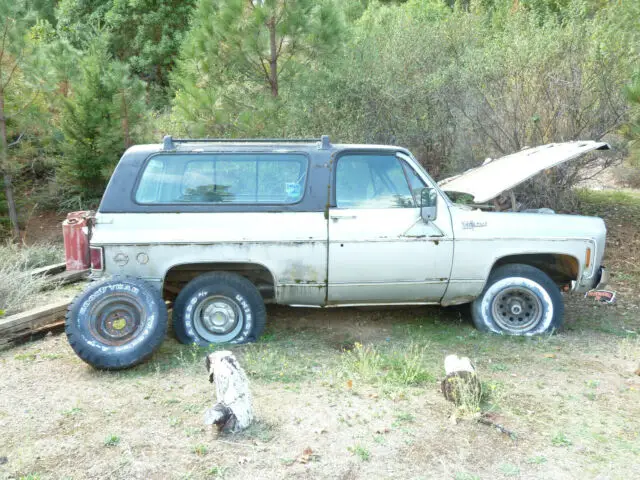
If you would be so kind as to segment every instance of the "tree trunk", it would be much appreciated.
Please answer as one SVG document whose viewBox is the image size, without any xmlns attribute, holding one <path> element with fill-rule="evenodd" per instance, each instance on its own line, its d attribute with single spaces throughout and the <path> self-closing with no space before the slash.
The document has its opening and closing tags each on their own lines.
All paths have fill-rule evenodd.
<svg viewBox="0 0 640 480">
<path fill-rule="evenodd" d="M 271 86 L 271 92 L 273 97 L 278 97 L 278 64 L 277 66 L 278 59 L 278 55 L 276 37 L 276 19 L 274 15 L 268 23 L 268 26 L 270 38 L 270 61 L 269 82 Z"/>
<path fill-rule="evenodd" d="M 231 351 L 219 351 L 206 356 L 206 367 L 209 374 L 210 382 L 215 383 L 217 403 L 205 412 L 204 424 L 209 425 L 216 425 L 220 431 L 237 432 L 247 428 L 253 420 L 253 411 L 248 380 L 244 371 Z"/>
<path fill-rule="evenodd" d="M 124 147 L 126 151 L 131 145 L 130 131 L 129 124 L 129 119 L 128 115 L 129 115 L 127 103 L 126 92 L 126 88 L 123 88 L 122 93 L 122 122 L 121 120 L 122 125 L 124 141 Z"/>
<path fill-rule="evenodd" d="M 4 173 L 3 178 L 5 186 L 5 194 L 8 207 L 8 211 L 12 229 L 12 234 L 14 241 L 20 238 L 20 232 L 17 214 L 17 210 L 13 194 L 12 177 L 9 169 L 8 158 L 8 148 L 4 99 L 4 92 L 0 90 L 0 166 Z"/>
</svg>

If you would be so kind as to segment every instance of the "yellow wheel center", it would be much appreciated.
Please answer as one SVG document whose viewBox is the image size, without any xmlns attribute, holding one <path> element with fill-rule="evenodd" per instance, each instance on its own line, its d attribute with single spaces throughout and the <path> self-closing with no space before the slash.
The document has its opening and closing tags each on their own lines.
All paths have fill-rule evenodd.
<svg viewBox="0 0 640 480">
<path fill-rule="evenodd" d="M 113 322 L 112 327 L 117 330 L 122 330 L 126 325 L 126 320 L 123 318 L 118 318 Z"/>
</svg>

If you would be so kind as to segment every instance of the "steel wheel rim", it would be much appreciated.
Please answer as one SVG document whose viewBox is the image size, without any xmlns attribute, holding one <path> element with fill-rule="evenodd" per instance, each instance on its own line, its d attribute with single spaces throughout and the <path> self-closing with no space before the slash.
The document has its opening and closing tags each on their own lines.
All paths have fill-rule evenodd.
<svg viewBox="0 0 640 480">
<path fill-rule="evenodd" d="M 120 295 L 114 295 L 99 302 L 92 308 L 91 315 L 90 329 L 94 337 L 102 343 L 107 345 L 118 346 L 125 344 L 131 341 L 141 334 L 146 324 L 146 318 L 145 309 L 136 298 L 126 295 L 118 294 Z"/>
<path fill-rule="evenodd" d="M 492 302 L 491 307 L 492 316 L 496 324 L 504 330 L 521 333 L 529 330 L 536 326 L 542 318 L 543 314 L 543 306 L 541 301 L 535 293 L 526 287 L 516 286 L 512 286 L 499 291 L 495 296 Z"/>
<path fill-rule="evenodd" d="M 194 312 L 193 321 L 194 327 L 199 336 L 211 343 L 219 343 L 226 342 L 235 338 L 242 328 L 244 321 L 244 312 L 240 305 L 233 299 L 229 297 L 218 295 L 214 295 L 206 298 L 198 304 Z"/>
</svg>

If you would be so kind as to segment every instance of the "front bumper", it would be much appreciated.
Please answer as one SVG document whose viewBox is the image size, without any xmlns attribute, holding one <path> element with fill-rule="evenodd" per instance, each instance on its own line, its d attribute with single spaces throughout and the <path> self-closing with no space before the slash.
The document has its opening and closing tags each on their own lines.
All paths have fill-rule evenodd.
<svg viewBox="0 0 640 480">
<path fill-rule="evenodd" d="M 571 283 L 570 291 L 579 293 L 583 293 L 595 289 L 600 289 L 604 287 L 608 284 L 609 280 L 609 273 L 606 268 L 601 266 L 597 271 L 592 277 L 588 279 L 583 279 L 581 282 L 573 281 Z"/>
<path fill-rule="evenodd" d="M 597 290 L 601 289 L 606 286 L 609 282 L 609 273 L 606 268 L 601 266 L 596 274 L 594 284 L 594 288 Z"/>
</svg>

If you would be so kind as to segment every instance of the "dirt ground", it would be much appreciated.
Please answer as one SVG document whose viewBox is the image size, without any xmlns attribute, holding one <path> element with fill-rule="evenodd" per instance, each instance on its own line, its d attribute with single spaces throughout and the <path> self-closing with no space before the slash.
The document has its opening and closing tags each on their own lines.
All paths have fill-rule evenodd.
<svg viewBox="0 0 640 480">
<path fill-rule="evenodd" d="M 23 240 L 26 244 L 31 245 L 35 243 L 62 243 L 62 223 L 66 217 L 66 215 L 53 212 L 39 212 L 29 217 L 24 227 Z"/>
<path fill-rule="evenodd" d="M 616 305 L 600 305 L 589 299 L 567 297 L 565 329 L 557 335 L 528 339 L 485 335 L 475 331 L 462 309 L 417 308 L 403 309 L 333 309 L 321 310 L 268 307 L 268 330 L 258 344 L 232 347 L 250 377 L 257 422 L 244 434 L 218 436 L 203 424 L 203 413 L 215 400 L 204 366 L 205 351 L 178 344 L 171 335 L 150 361 L 126 372 L 97 372 L 77 359 L 60 332 L 0 352 L 0 478 L 231 479 L 331 478 L 340 479 L 404 478 L 417 479 L 640 479 L 640 376 L 634 373 L 640 362 L 639 272 L 640 233 L 640 199 L 600 194 L 585 200 L 584 211 L 604 215 L 610 232 L 607 261 L 614 273 L 612 285 L 620 297 Z M 452 416 L 456 410 L 439 392 L 445 354 L 469 355 L 476 364 L 484 388 L 481 409 L 514 434 L 508 435 L 478 422 L 475 414 Z"/>
</svg>

